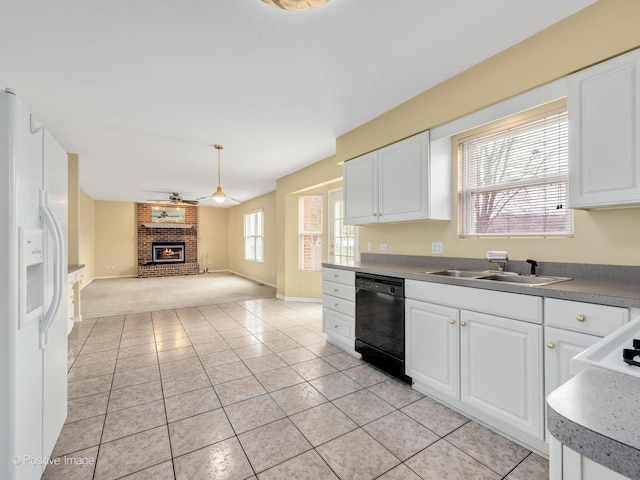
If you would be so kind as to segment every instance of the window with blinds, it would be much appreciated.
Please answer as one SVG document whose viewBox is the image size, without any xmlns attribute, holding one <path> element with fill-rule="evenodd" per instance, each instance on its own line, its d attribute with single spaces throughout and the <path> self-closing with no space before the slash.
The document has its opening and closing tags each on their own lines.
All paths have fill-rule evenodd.
<svg viewBox="0 0 640 480">
<path fill-rule="evenodd" d="M 520 236 L 573 236 L 573 219 L 572 210 L 567 208 L 568 133 L 567 110 L 563 109 L 531 120 L 517 126 L 487 133 L 464 139 L 459 142 L 460 194 L 460 235 L 464 237 L 497 236 L 505 237 Z"/>
</svg>

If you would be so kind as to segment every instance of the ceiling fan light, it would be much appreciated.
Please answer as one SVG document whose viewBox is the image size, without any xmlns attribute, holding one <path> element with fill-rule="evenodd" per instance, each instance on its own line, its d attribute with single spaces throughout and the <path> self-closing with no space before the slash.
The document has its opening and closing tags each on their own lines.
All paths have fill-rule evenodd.
<svg viewBox="0 0 640 480">
<path fill-rule="evenodd" d="M 286 10 L 296 11 L 300 11 L 309 10 L 326 4 L 330 0 L 261 0 L 265 3 L 274 7 Z"/>
</svg>

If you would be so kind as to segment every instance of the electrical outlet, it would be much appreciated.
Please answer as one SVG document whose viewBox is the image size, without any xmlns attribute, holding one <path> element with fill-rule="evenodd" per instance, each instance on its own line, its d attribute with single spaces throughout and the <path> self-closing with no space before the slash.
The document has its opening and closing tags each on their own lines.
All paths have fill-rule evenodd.
<svg viewBox="0 0 640 480">
<path fill-rule="evenodd" d="M 367 244 L 367 250 L 368 252 L 372 252 L 373 248 L 372 242 L 370 240 Z"/>
<path fill-rule="evenodd" d="M 432 242 L 432 254 L 443 254 L 443 242 Z"/>
<path fill-rule="evenodd" d="M 382 251 L 387 251 L 388 249 L 388 245 L 385 243 L 383 243 L 379 245 L 379 250 Z"/>
<path fill-rule="evenodd" d="M 116 267 L 115 266 L 111 266 L 111 265 L 107 267 L 109 271 L 110 270 L 112 270 Z"/>
</svg>

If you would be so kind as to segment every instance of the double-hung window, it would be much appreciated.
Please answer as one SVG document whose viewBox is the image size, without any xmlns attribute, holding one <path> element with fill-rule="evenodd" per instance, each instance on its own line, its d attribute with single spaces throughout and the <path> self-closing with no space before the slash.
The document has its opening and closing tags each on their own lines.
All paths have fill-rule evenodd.
<svg viewBox="0 0 640 480">
<path fill-rule="evenodd" d="M 244 216 L 244 244 L 245 260 L 263 261 L 263 210 L 246 213 Z"/>
<path fill-rule="evenodd" d="M 319 271 L 322 267 L 322 248 L 323 226 L 323 195 L 300 195 L 299 200 L 299 269 L 305 271 Z"/>
<path fill-rule="evenodd" d="M 460 197 L 460 236 L 467 237 L 498 236 L 502 237 L 529 236 L 571 236 L 573 232 L 573 219 L 572 210 L 567 208 L 568 142 L 568 122 L 566 108 L 561 111 L 549 112 L 515 126 L 487 132 L 459 141 Z"/>
</svg>

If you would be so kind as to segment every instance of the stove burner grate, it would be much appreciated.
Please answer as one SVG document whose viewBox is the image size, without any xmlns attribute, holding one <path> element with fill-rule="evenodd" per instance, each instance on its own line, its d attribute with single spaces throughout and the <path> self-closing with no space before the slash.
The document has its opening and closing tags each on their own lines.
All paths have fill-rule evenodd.
<svg viewBox="0 0 640 480">
<path fill-rule="evenodd" d="M 635 360 L 636 356 L 640 356 L 640 339 L 633 339 L 633 349 L 623 349 L 623 358 L 624 362 L 630 365 L 640 367 L 640 362 Z"/>
</svg>

